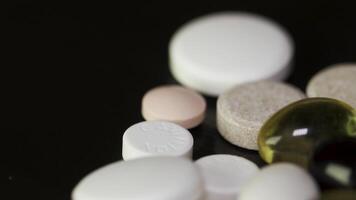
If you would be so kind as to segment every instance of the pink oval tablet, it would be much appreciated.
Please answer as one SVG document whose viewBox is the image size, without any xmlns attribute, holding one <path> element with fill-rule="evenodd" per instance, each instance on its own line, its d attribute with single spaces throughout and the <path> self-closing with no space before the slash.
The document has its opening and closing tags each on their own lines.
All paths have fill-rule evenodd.
<svg viewBox="0 0 356 200">
<path fill-rule="evenodd" d="M 145 120 L 162 120 L 172 122 L 180 125 L 186 128 L 192 128 L 200 124 L 203 120 L 205 115 L 206 103 L 204 98 L 198 93 L 190 89 L 175 85 L 168 85 L 154 88 L 147 92 L 144 96 L 142 102 L 142 114 Z"/>
</svg>

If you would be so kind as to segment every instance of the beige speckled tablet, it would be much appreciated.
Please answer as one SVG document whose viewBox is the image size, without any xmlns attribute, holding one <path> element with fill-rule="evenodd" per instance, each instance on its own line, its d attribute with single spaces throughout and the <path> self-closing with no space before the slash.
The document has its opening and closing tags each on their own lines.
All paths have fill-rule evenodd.
<svg viewBox="0 0 356 200">
<path fill-rule="evenodd" d="M 345 102 L 356 108 L 356 63 L 345 63 L 341 64 L 333 65 L 321 71 L 314 76 L 309 82 L 307 88 L 307 95 L 310 97 L 325 97 L 334 98 Z"/>
<path fill-rule="evenodd" d="M 192 128 L 200 124 L 203 120 L 205 115 L 206 105 L 205 99 L 198 93 L 190 89 L 175 85 L 167 85 L 163 86 L 157 87 L 147 92 L 144 96 L 142 102 L 142 113 L 143 117 L 147 120 L 162 120 L 172 122 L 180 125 L 186 128 Z"/>
<path fill-rule="evenodd" d="M 258 150 L 257 139 L 258 133 L 264 122 L 273 114 L 283 107 L 291 103 L 299 100 L 305 97 L 302 91 L 290 85 L 281 82 L 262 81 L 258 82 L 252 82 L 236 86 L 222 94 L 218 99 L 217 106 L 217 126 L 220 133 L 225 139 L 234 144 L 247 149 Z"/>
</svg>

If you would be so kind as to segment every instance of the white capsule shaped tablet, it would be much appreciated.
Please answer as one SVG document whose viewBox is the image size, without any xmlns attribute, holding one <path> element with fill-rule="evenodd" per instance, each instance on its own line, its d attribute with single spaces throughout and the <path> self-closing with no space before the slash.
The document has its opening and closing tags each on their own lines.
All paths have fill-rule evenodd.
<svg viewBox="0 0 356 200">
<path fill-rule="evenodd" d="M 155 156 L 174 156 L 192 158 L 193 138 L 190 132 L 186 129 L 176 124 L 170 122 L 162 121 L 144 121 L 136 124 L 128 128 L 125 132 L 123 136 L 122 152 L 122 156 L 124 160 L 136 159 L 137 158 Z"/>
<path fill-rule="evenodd" d="M 242 189 L 239 198 L 237 200 L 303 200 L 314 200 L 318 199 L 319 195 L 319 190 L 317 185 L 311 176 L 303 169 L 293 164 L 287 163 L 279 163 L 277 164 L 273 164 L 264 168 L 252 178 L 250 180 Z"/>
<path fill-rule="evenodd" d="M 152 157 L 148 158 L 138 159 L 124 162 L 122 161 L 107 165 L 93 172 L 80 181 L 73 191 L 72 196 L 72 200 L 202 200 L 203 190 L 202 181 L 197 168 L 192 162 L 187 159 L 172 157 Z"/>
<path fill-rule="evenodd" d="M 236 200 L 241 189 L 246 182 L 255 174 L 259 171 L 258 167 L 252 162 L 242 157 L 235 156 L 231 155 L 222 154 L 213 155 L 204 157 L 197 160 L 196 162 L 202 174 L 204 182 L 205 191 L 206 195 L 205 200 Z"/>
<path fill-rule="evenodd" d="M 280 80 L 284 79 L 288 76 L 291 66 L 294 48 L 292 40 L 288 33 L 278 24 L 265 17 L 253 14 L 241 12 L 222 12 L 201 17 L 191 21 L 178 30 L 171 40 L 169 49 L 170 65 L 171 72 L 176 79 L 185 86 L 190 87 L 206 94 L 216 96 L 235 85 L 251 81 L 266 80 Z"/>
</svg>

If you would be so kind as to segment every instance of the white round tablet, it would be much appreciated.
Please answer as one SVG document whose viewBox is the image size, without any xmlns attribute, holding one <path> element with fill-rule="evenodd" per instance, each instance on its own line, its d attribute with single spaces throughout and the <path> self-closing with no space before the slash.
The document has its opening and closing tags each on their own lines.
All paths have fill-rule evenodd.
<svg viewBox="0 0 356 200">
<path fill-rule="evenodd" d="M 179 156 L 188 158 L 192 158 L 193 138 L 190 132 L 186 129 L 176 124 L 170 122 L 162 121 L 144 121 L 136 124 L 128 128 L 123 135 L 122 154 L 124 160 L 134 159 L 142 157 L 157 156 Z"/>
<path fill-rule="evenodd" d="M 287 163 L 279 163 L 277 164 L 273 164 L 264 168 L 258 173 L 253 177 L 250 180 L 242 189 L 239 198 L 237 200 L 303 200 L 314 200 L 318 199 L 319 195 L 319 190 L 317 185 L 311 176 L 303 169 L 293 164 Z"/>
<path fill-rule="evenodd" d="M 202 180 L 200 176 L 197 168 L 192 162 L 187 159 L 170 157 L 152 157 L 122 162 L 118 162 L 105 166 L 93 172 L 84 178 L 74 189 L 72 195 L 72 200 L 202 200 L 203 190 Z"/>
<path fill-rule="evenodd" d="M 205 188 L 206 193 L 205 200 L 236 200 L 241 189 L 244 184 L 255 174 L 259 171 L 258 167 L 252 162 L 244 158 L 236 156 L 223 154 L 219 154 L 203 157 L 196 161 L 196 165 L 197 164 L 202 174 L 204 182 Z"/>
<path fill-rule="evenodd" d="M 356 80 L 356 63 L 343 63 L 330 66 L 316 74 L 309 82 L 307 88 L 307 95 L 310 97 L 325 97 L 337 99 L 342 101 L 350 105 L 356 109 L 356 90 L 355 86 Z"/>
<path fill-rule="evenodd" d="M 218 95 L 227 89 L 237 84 L 253 81 L 262 80 L 281 80 L 287 77 L 289 73 L 294 49 L 292 39 L 284 29 L 276 23 L 264 17 L 258 15 L 241 12 L 222 12 L 201 17 L 188 23 L 178 30 L 171 40 L 169 49 L 170 67 L 173 76 L 182 84 L 209 95 Z"/>
</svg>

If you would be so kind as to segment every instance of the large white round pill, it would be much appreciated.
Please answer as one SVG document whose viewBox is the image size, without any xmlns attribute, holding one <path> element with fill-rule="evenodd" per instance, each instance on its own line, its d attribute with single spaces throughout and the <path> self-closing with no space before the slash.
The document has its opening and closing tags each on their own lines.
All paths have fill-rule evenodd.
<svg viewBox="0 0 356 200">
<path fill-rule="evenodd" d="M 319 190 L 315 182 L 311 176 L 303 169 L 293 164 L 285 163 L 279 163 L 268 166 L 264 168 L 252 178 L 250 180 L 242 189 L 238 200 L 305 200 L 313 200 L 318 199 L 319 195 Z"/>
<path fill-rule="evenodd" d="M 202 200 L 203 190 L 202 181 L 197 168 L 192 162 L 187 159 L 171 157 L 153 157 L 122 162 L 124 161 L 114 163 L 101 168 L 93 172 L 83 179 L 74 189 L 72 195 L 72 200 Z"/>
<path fill-rule="evenodd" d="M 289 73 L 293 55 L 294 48 L 291 38 L 285 30 L 278 24 L 264 17 L 253 14 L 238 12 L 222 12 L 201 17 L 188 23 L 178 30 L 171 40 L 169 50 L 171 72 L 180 83 L 209 95 L 218 95 L 227 89 L 237 84 L 253 81 L 262 80 L 281 80 L 287 77 Z"/>
<path fill-rule="evenodd" d="M 356 79 L 356 63 L 342 63 L 340 64 L 336 64 L 326 68 L 326 69 L 322 70 L 315 75 L 309 82 L 307 88 L 307 95 L 310 97 L 323 97 L 334 98 L 342 101 L 352 106 L 356 109 L 356 91 L 355 87 Z"/>
<path fill-rule="evenodd" d="M 206 195 L 205 200 L 236 200 L 241 189 L 244 184 L 255 174 L 259 171 L 257 166 L 252 162 L 244 158 L 231 155 L 219 154 L 203 157 L 196 161 L 196 165 L 197 164 L 202 174 L 205 186 Z"/>
<path fill-rule="evenodd" d="M 134 159 L 136 158 L 154 156 L 179 156 L 188 158 L 192 158 L 193 138 L 190 132 L 186 129 L 176 124 L 170 122 L 162 121 L 144 121 L 136 124 L 128 128 L 123 135 L 122 154 L 124 160 Z"/>
</svg>

